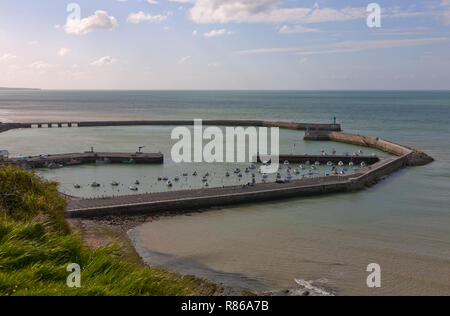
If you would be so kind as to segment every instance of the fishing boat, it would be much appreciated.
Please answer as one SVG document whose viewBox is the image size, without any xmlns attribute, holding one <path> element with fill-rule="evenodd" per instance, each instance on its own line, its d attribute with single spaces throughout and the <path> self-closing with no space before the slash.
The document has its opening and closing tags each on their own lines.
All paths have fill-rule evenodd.
<svg viewBox="0 0 450 316">
<path fill-rule="evenodd" d="M 140 185 L 140 181 L 138 180 L 137 180 L 133 183 L 136 185 Z"/>
<path fill-rule="evenodd" d="M 77 184 L 74 184 L 74 188 L 77 189 L 81 189 L 81 185 Z"/>
<path fill-rule="evenodd" d="M 137 162 L 133 159 L 129 159 L 129 160 L 122 161 L 122 164 L 129 165 L 135 165 L 136 163 Z"/>
<path fill-rule="evenodd" d="M 119 183 L 115 181 L 114 181 L 110 184 L 113 186 L 119 186 Z"/>
<path fill-rule="evenodd" d="M 96 164 L 110 164 L 112 163 L 110 159 L 108 158 L 103 158 L 105 159 L 97 160 L 96 159 Z"/>
<path fill-rule="evenodd" d="M 101 185 L 98 183 L 94 181 L 91 185 L 91 187 L 96 188 L 100 187 Z"/>
<path fill-rule="evenodd" d="M 50 169 L 59 169 L 63 168 L 63 165 L 56 163 L 53 162 L 49 163 L 47 167 Z"/>
<path fill-rule="evenodd" d="M 73 159 L 71 160 L 70 161 L 65 163 L 66 166 L 72 166 L 81 165 L 81 161 Z"/>
</svg>

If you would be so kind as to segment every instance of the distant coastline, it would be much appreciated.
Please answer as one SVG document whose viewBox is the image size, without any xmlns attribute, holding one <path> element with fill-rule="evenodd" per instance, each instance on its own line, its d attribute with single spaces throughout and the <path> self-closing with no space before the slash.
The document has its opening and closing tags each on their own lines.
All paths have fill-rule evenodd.
<svg viewBox="0 0 450 316">
<path fill-rule="evenodd" d="M 43 89 L 37 88 L 16 88 L 4 87 L 0 87 L 0 91 L 9 91 L 13 90 L 12 91 L 16 90 L 23 91 L 40 91 Z"/>
</svg>

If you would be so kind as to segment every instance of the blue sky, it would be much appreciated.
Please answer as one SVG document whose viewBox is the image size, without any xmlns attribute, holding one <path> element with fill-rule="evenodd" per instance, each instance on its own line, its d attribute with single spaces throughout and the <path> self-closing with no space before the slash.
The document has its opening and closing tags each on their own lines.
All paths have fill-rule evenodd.
<svg viewBox="0 0 450 316">
<path fill-rule="evenodd" d="M 450 0 L 406 1 L 377 1 L 382 9 L 380 28 L 368 28 L 366 20 L 366 9 L 370 1 L 246 0 L 75 0 L 81 9 L 80 20 L 68 20 L 67 5 L 72 1 L 38 0 L 0 0 L 0 86 L 37 87 L 48 89 L 340 89 L 450 89 Z"/>
</svg>

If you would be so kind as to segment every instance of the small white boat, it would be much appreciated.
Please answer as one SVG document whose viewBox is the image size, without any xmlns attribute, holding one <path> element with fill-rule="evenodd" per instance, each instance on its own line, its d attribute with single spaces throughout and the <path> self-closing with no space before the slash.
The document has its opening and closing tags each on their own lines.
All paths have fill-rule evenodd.
<svg viewBox="0 0 450 316">
<path fill-rule="evenodd" d="M 344 166 L 344 164 L 341 160 L 338 164 L 340 167 Z"/>
<path fill-rule="evenodd" d="M 139 189 L 135 186 L 131 186 L 128 188 L 132 191 L 138 191 Z"/>
<path fill-rule="evenodd" d="M 318 161 L 316 161 L 315 164 L 316 166 L 320 166 L 320 162 Z"/>
<path fill-rule="evenodd" d="M 168 187 L 173 187 L 173 183 L 170 181 L 168 181 L 167 184 Z"/>
<path fill-rule="evenodd" d="M 101 185 L 99 183 L 95 182 L 94 181 L 91 185 L 91 187 L 96 188 L 100 187 Z"/>
<path fill-rule="evenodd" d="M 326 164 L 331 167 L 332 165 L 333 167 L 333 163 L 330 161 Z"/>
<path fill-rule="evenodd" d="M 294 173 L 298 175 L 299 173 L 300 175 L 300 170 L 299 169 L 295 169 L 294 172 Z"/>
<path fill-rule="evenodd" d="M 284 165 L 290 165 L 290 162 L 286 160 L 284 163 Z"/>
<path fill-rule="evenodd" d="M 351 167 L 355 166 L 354 165 L 354 162 L 350 162 L 349 165 Z"/>
<path fill-rule="evenodd" d="M 242 173 L 239 173 L 238 176 L 240 178 L 242 178 L 243 177 Z"/>
<path fill-rule="evenodd" d="M 253 163 L 250 167 L 251 170 L 255 170 L 257 168 Z"/>
<path fill-rule="evenodd" d="M 205 177 L 203 177 L 202 180 L 203 182 L 207 182 L 209 180 Z"/>
<path fill-rule="evenodd" d="M 307 166 L 311 165 L 310 161 L 308 161 L 305 163 Z"/>
<path fill-rule="evenodd" d="M 137 180 L 133 183 L 136 185 L 140 185 L 140 181 L 138 180 Z"/>
<path fill-rule="evenodd" d="M 242 171 L 238 168 L 236 169 L 235 169 L 234 173 L 237 174 L 238 174 Z"/>
<path fill-rule="evenodd" d="M 364 162 L 362 162 L 361 165 L 361 167 L 365 168 L 366 167 L 366 163 Z"/>
<path fill-rule="evenodd" d="M 77 184 L 75 184 L 74 187 L 76 189 L 81 189 L 81 185 Z"/>
<path fill-rule="evenodd" d="M 113 186 L 119 186 L 119 183 L 115 181 L 114 181 L 110 184 Z"/>
</svg>

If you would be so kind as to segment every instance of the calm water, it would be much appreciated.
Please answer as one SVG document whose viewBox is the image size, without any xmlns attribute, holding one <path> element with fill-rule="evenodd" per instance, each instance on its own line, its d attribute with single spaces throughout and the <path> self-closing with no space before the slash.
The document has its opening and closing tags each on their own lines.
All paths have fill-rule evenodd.
<svg viewBox="0 0 450 316">
<path fill-rule="evenodd" d="M 0 92 L 0 121 L 135 119 L 187 119 L 200 118 L 261 119 L 315 122 L 330 122 L 335 115 L 346 131 L 382 137 L 424 150 L 436 159 L 435 163 L 424 167 L 405 169 L 373 188 L 359 193 L 334 195 L 228 208 L 187 216 L 168 218 L 141 226 L 130 233 L 144 259 L 152 264 L 182 272 L 194 274 L 231 285 L 256 290 L 275 290 L 283 288 L 297 288 L 296 279 L 310 281 L 314 285 L 337 294 L 445 294 L 450 295 L 450 126 L 450 92 L 167 92 L 117 91 L 113 92 L 45 91 L 41 92 Z M 147 145 L 146 151 L 169 152 L 171 144 L 169 127 L 122 127 L 45 130 L 18 130 L 0 134 L 1 149 L 8 149 L 14 155 L 86 151 L 93 145 L 97 150 L 134 151 L 139 145 Z M 45 177 L 62 181 L 62 190 L 83 196 L 121 194 L 136 177 L 145 182 L 140 191 L 167 190 L 154 179 L 158 176 L 174 176 L 184 171 L 201 170 L 217 175 L 216 185 L 229 184 L 237 179 L 222 180 L 221 174 L 236 167 L 228 165 L 175 165 L 168 160 L 164 166 L 88 166 L 41 172 Z M 282 131 L 282 152 L 319 153 L 321 149 L 336 147 L 340 152 L 356 150 L 352 146 L 303 142 L 300 133 Z M 382 288 L 374 291 L 366 287 L 366 266 L 374 261 L 382 266 Z M 71 192 L 75 181 L 85 186 L 93 180 L 102 182 L 103 186 L 96 192 L 87 187 L 78 192 Z M 175 185 L 179 188 L 201 186 L 200 180 L 184 179 Z M 124 185 L 115 192 L 107 184 L 117 179 Z"/>
</svg>

